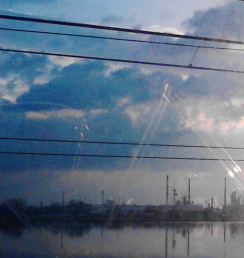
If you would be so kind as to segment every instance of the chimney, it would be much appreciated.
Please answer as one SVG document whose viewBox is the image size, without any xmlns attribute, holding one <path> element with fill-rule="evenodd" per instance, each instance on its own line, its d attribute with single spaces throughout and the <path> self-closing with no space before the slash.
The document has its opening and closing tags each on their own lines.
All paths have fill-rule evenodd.
<svg viewBox="0 0 244 258">
<path fill-rule="evenodd" d="M 167 174 L 166 185 L 166 205 L 168 205 L 168 199 L 169 195 L 168 197 L 169 193 L 169 178 Z"/>
<path fill-rule="evenodd" d="M 226 207 L 226 178 L 225 176 L 224 185 L 224 207 Z"/>
<path fill-rule="evenodd" d="M 104 204 L 104 191 L 102 191 L 102 199 L 101 202 L 102 200 L 101 204 Z"/>
<path fill-rule="evenodd" d="M 191 201 L 190 190 L 191 190 L 190 187 L 190 177 L 188 180 L 188 203 L 189 205 Z"/>
</svg>

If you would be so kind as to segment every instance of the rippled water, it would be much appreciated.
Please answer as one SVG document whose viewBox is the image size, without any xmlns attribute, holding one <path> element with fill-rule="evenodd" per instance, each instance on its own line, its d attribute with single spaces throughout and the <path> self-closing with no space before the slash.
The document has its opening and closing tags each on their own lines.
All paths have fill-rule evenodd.
<svg viewBox="0 0 244 258">
<path fill-rule="evenodd" d="M 219 258 L 228 257 L 244 257 L 244 223 L 222 223 L 216 222 L 214 223 L 168 223 L 160 225 L 136 225 L 112 226 L 70 225 L 52 225 L 29 228 L 16 227 L 10 227 L 2 228 L 0 232 L 0 257 L 94 257 L 197 257 L 206 258 L 215 257 Z"/>
</svg>

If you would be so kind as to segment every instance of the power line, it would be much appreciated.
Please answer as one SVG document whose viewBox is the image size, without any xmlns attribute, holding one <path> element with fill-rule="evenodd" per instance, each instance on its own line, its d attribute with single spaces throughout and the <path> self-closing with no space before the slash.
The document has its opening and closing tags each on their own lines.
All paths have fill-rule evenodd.
<svg viewBox="0 0 244 258">
<path fill-rule="evenodd" d="M 243 41 L 231 40 L 215 38 L 198 36 L 189 35 L 185 35 L 170 33 L 158 32 L 143 30 L 118 27 L 107 26 L 94 24 L 79 23 L 73 22 L 69 22 L 57 20 L 44 19 L 29 17 L 25 17 L 9 15 L 0 15 L 0 18 L 3 19 L 32 22 L 47 24 L 59 25 L 76 27 L 80 27 L 93 29 L 104 30 L 122 32 L 138 34 L 150 35 L 159 36 L 170 37 L 197 40 L 215 42 L 221 43 L 238 44 L 243 45 L 244 43 Z"/>
<path fill-rule="evenodd" d="M 33 138 L 26 138 L 6 137 L 0 137 L 0 140 L 4 140 L 23 141 L 46 142 L 68 143 L 75 143 L 92 144 L 113 145 L 123 145 L 138 146 L 142 146 L 163 147 L 168 147 L 189 148 L 195 148 L 216 149 L 227 149 L 240 150 L 244 150 L 244 147 L 240 147 L 222 146 L 215 146 L 195 145 L 175 144 L 170 144 L 152 143 L 148 143 L 128 142 L 124 142 L 104 141 L 98 141 L 78 140 L 57 139 L 53 139 Z"/>
<path fill-rule="evenodd" d="M 77 58 L 82 59 L 97 60 L 104 61 L 117 62 L 135 64 L 139 64 L 156 66 L 165 67 L 177 68 L 190 69 L 208 71 L 222 72 L 226 72 L 242 74 L 244 73 L 244 71 L 238 70 L 227 69 L 219 68 L 214 68 L 197 66 L 189 65 L 181 65 L 165 63 L 154 62 L 142 61 L 133 60 L 121 59 L 110 58 L 102 57 L 87 56 L 81 55 L 63 54 L 59 53 L 47 52 L 34 51 L 26 50 L 10 49 L 4 48 L 0 48 L 0 51 L 7 52 L 22 53 L 35 54 L 39 55 L 56 56 L 62 57 Z"/>
<path fill-rule="evenodd" d="M 34 30 L 18 29 L 12 28 L 8 28 L 0 27 L 0 30 L 8 31 L 21 32 L 32 33 L 50 35 L 64 36 L 77 37 L 85 38 L 100 39 L 128 42 L 141 43 L 151 44 L 162 45 L 174 46 L 183 47 L 199 48 L 206 49 L 223 50 L 240 51 L 244 51 L 244 49 L 242 48 L 219 47 L 207 46 L 197 45 L 191 44 L 175 43 L 165 42 L 146 40 L 131 39 L 125 38 L 111 37 L 103 36 L 99 36 L 80 34 L 67 33 L 55 32 L 46 31 Z"/>
<path fill-rule="evenodd" d="M 21 155 L 42 156 L 53 156 L 74 157 L 83 157 L 104 158 L 114 158 L 135 159 L 149 159 L 170 160 L 182 160 L 203 161 L 228 161 L 243 162 L 244 160 L 244 159 L 238 159 L 218 158 L 207 158 L 187 157 L 174 157 L 154 156 L 143 156 L 123 155 L 116 155 L 98 154 L 94 154 L 66 153 L 59 153 L 39 152 L 24 152 L 4 151 L 0 151 L 0 154 L 13 155 Z"/>
</svg>

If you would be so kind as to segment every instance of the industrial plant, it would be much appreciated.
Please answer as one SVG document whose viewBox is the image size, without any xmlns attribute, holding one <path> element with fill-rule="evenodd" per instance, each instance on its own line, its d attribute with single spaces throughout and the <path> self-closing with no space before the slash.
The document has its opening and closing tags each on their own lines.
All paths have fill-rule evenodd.
<svg viewBox="0 0 244 258">
<path fill-rule="evenodd" d="M 88 222 L 130 223 L 156 223 L 172 221 L 244 221 L 244 196 L 238 196 L 237 192 L 233 191 L 230 196 L 230 203 L 227 203 L 226 192 L 226 177 L 224 181 L 224 204 L 222 208 L 218 207 L 214 207 L 214 199 L 207 200 L 205 207 L 201 204 L 194 203 L 191 199 L 191 182 L 189 177 L 187 184 L 188 191 L 187 196 L 182 196 L 178 198 L 177 190 L 173 187 L 171 193 L 172 197 L 170 203 L 169 182 L 169 177 L 167 174 L 166 179 L 166 184 L 165 203 L 160 205 L 143 205 L 120 203 L 116 203 L 113 199 L 105 200 L 105 191 L 101 191 L 101 202 L 97 204 L 91 204 L 80 201 L 72 201 L 65 202 L 64 197 L 65 193 L 62 191 L 62 199 L 61 203 L 54 203 L 49 205 L 45 205 L 41 202 L 39 207 L 31 206 L 27 206 L 23 200 L 19 199 L 11 199 L 0 204 L 0 218 L 1 224 L 16 223 L 26 223 L 27 221 L 32 224 L 44 222 L 74 221 L 78 223 Z"/>
</svg>

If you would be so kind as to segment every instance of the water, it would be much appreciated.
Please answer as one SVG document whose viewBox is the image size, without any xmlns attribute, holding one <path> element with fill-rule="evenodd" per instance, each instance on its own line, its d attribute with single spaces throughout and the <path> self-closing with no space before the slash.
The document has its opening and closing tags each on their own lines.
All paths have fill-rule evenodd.
<svg viewBox="0 0 244 258">
<path fill-rule="evenodd" d="M 244 257 L 244 223 L 227 223 L 215 222 L 213 223 L 168 223 L 160 225 L 143 225 L 107 226 L 96 226 L 88 225 L 84 226 L 70 225 L 51 225 L 28 228 L 18 227 L 10 227 L 2 228 L 0 232 L 0 257 L 9 257 L 13 258 L 18 257 L 167 257 L 171 258 L 183 257 L 214 258 L 233 257 Z"/>
</svg>

